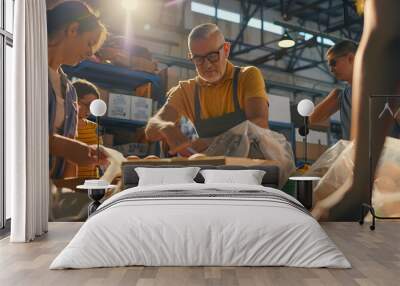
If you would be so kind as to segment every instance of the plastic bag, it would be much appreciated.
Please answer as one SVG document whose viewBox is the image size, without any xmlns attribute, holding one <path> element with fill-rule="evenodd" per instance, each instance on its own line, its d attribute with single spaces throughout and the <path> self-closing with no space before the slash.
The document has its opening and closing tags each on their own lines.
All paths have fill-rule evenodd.
<svg viewBox="0 0 400 286">
<path fill-rule="evenodd" d="M 103 175 L 100 179 L 104 180 L 110 183 L 116 178 L 121 175 L 122 171 L 121 169 L 122 167 L 122 163 L 127 161 L 127 159 L 119 152 L 113 149 L 102 146 L 98 146 L 100 147 L 102 152 L 105 153 L 110 164 L 107 167 Z M 121 189 L 121 181 L 117 186 L 117 187 L 112 190 L 112 194 L 113 194 L 120 191 Z"/>
<path fill-rule="evenodd" d="M 374 182 L 372 201 L 375 211 L 378 216 L 396 217 L 400 217 L 400 140 L 391 137 L 387 137 L 385 143 L 383 151 L 378 165 L 377 172 Z"/>
<path fill-rule="evenodd" d="M 219 156 L 246 157 L 256 159 L 276 160 L 280 170 L 279 187 L 281 188 L 286 182 L 289 177 L 295 170 L 294 157 L 291 146 L 284 136 L 281 134 L 271 130 L 262 128 L 249 121 L 245 121 L 222 134 L 214 138 L 210 145 L 203 153 L 208 156 Z"/>
<path fill-rule="evenodd" d="M 396 216 L 400 216 L 400 140 L 395 138 L 387 137 L 385 143 L 377 168 L 373 188 L 372 199 L 372 203 L 378 216 L 386 216 L 391 217 Z M 316 202 L 320 201 L 336 191 L 343 185 L 349 176 L 353 176 L 354 160 L 354 152 L 353 143 L 350 141 L 341 153 L 340 151 L 345 144 L 339 142 L 327 151 L 330 155 L 326 154 L 322 155 L 320 159 L 315 163 L 318 165 L 310 170 L 310 174 L 314 174 L 327 167 L 333 159 L 334 162 L 326 173 L 322 178 L 314 190 L 314 197 Z M 332 154 L 339 154 L 340 154 L 334 161 Z M 333 203 L 347 204 L 351 202 L 336 202 Z M 367 173 L 365 179 L 369 179 Z M 359 213 L 359 209 L 353 211 Z"/>
<path fill-rule="evenodd" d="M 305 176 L 314 176 L 323 177 L 338 158 L 341 154 L 351 142 L 346 140 L 341 140 L 336 143 L 336 144 L 332 146 L 321 155 L 318 159 L 318 160 L 313 163 L 310 168 L 305 174 Z"/>
<path fill-rule="evenodd" d="M 81 182 L 76 184 L 70 189 L 62 186 L 58 187 L 54 185 L 52 180 L 50 180 L 50 204 L 49 217 L 50 221 L 85 221 L 87 218 L 87 210 L 88 206 L 91 202 L 86 192 L 78 192 L 74 191 L 76 185 L 83 184 L 84 182 L 84 178 L 78 178 L 76 180 Z M 121 175 L 121 167 L 123 162 L 127 161 L 120 152 L 113 149 L 102 146 L 99 146 L 101 150 L 107 157 L 110 164 L 107 167 L 101 179 L 111 183 L 116 178 Z M 116 193 L 121 191 L 121 182 L 119 182 L 116 188 L 108 190 L 102 201 Z"/>
<path fill-rule="evenodd" d="M 321 179 L 314 190 L 314 197 L 316 202 L 325 198 L 334 192 L 341 186 L 342 186 L 348 177 L 353 175 L 354 159 L 353 142 L 347 141 L 347 144 L 341 144 L 344 143 L 340 141 L 330 148 L 314 163 L 316 166 L 312 166 L 310 170 L 305 174 L 311 176 L 321 176 Z"/>
</svg>

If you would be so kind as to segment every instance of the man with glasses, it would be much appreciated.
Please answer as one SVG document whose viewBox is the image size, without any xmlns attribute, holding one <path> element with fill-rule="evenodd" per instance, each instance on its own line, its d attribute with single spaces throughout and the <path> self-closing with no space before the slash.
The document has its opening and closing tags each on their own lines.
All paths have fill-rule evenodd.
<svg viewBox="0 0 400 286">
<path fill-rule="evenodd" d="M 188 36 L 189 58 L 196 67 L 197 77 L 185 81 L 181 81 L 167 93 L 168 99 L 166 103 L 154 117 L 150 119 L 146 128 L 146 135 L 150 141 L 164 140 L 168 145 L 170 154 L 178 153 L 184 156 L 189 156 L 194 153 L 201 152 L 207 148 L 211 138 L 222 134 L 238 124 L 248 120 L 263 128 L 268 128 L 268 98 L 266 93 L 264 79 L 260 70 L 255 67 L 235 67 L 228 59 L 230 51 L 230 44 L 226 42 L 222 33 L 215 24 L 208 23 L 194 27 Z M 182 115 L 192 122 L 200 138 L 192 142 L 185 137 L 176 124 Z"/>
<path fill-rule="evenodd" d="M 352 87 L 354 60 L 357 49 L 357 45 L 353 42 L 345 40 L 336 44 L 329 49 L 326 54 L 329 67 L 336 79 L 347 82 L 347 84 L 343 90 L 337 89 L 332 90 L 324 100 L 316 106 L 314 111 L 310 117 L 310 125 L 315 124 L 326 120 L 340 109 L 340 117 L 342 132 L 342 138 L 346 140 L 350 140 L 352 95 Z"/>
</svg>

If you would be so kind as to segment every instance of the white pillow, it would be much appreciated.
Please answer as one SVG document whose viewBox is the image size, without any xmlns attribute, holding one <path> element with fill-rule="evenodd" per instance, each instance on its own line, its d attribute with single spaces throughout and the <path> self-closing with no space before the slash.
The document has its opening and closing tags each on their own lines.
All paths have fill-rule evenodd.
<svg viewBox="0 0 400 286">
<path fill-rule="evenodd" d="M 139 179 L 138 186 L 159 185 L 172 184 L 176 184 L 195 183 L 194 179 L 201 168 L 197 167 L 189 167 L 167 168 L 154 168 L 138 167 L 134 169 L 138 175 Z"/>
<path fill-rule="evenodd" d="M 199 173 L 201 173 L 205 180 L 205 184 L 212 183 L 231 183 L 240 184 L 257 185 L 261 185 L 264 176 L 266 172 L 261 170 L 218 170 L 210 169 L 208 170 L 203 170 Z"/>
</svg>

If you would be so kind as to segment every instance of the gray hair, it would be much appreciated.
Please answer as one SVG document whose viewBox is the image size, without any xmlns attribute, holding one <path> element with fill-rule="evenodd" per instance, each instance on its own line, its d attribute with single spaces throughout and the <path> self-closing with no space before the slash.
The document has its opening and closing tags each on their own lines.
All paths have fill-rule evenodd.
<svg viewBox="0 0 400 286">
<path fill-rule="evenodd" d="M 193 28 L 189 34 L 188 37 L 188 46 L 190 50 L 190 45 L 193 40 L 201 39 L 205 39 L 209 37 L 211 34 L 218 33 L 223 37 L 223 35 L 219 28 L 216 24 L 212 23 L 204 23 Z"/>
</svg>

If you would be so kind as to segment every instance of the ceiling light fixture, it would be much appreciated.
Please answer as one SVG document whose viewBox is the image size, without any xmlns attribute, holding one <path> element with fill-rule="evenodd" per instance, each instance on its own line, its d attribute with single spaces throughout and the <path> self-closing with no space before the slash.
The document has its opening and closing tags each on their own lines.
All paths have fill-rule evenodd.
<svg viewBox="0 0 400 286">
<path fill-rule="evenodd" d="M 296 43 L 295 42 L 290 36 L 287 31 L 285 31 L 278 43 L 278 46 L 282 48 L 289 48 L 293 47 Z"/>
</svg>

